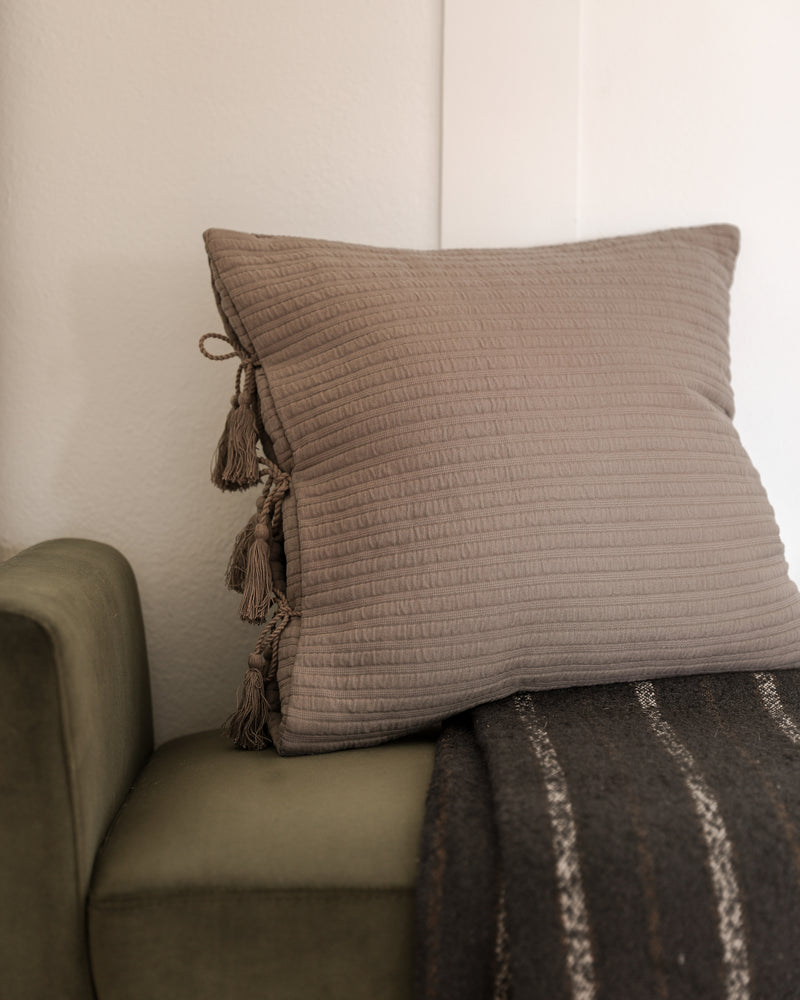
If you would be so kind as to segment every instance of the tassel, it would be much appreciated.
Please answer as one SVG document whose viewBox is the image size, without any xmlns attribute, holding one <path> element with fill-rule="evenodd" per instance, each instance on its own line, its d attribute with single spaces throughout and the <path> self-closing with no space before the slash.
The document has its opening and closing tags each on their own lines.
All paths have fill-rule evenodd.
<svg viewBox="0 0 800 1000">
<path fill-rule="evenodd" d="M 227 441 L 225 454 L 226 460 L 222 477 L 225 484 L 222 488 L 230 490 L 245 489 L 259 482 L 261 478 L 261 468 L 257 451 L 259 437 L 255 414 L 252 405 L 252 395 L 246 392 L 239 395 L 236 406 L 231 410 L 226 426 L 227 434 Z"/>
<path fill-rule="evenodd" d="M 225 581 L 228 589 L 242 593 L 246 575 L 249 551 L 253 543 L 255 535 L 255 528 L 264 505 L 265 501 L 263 495 L 257 502 L 258 512 L 253 515 L 245 526 L 236 537 L 225 575 Z"/>
<path fill-rule="evenodd" d="M 226 482 L 224 475 L 228 460 L 228 444 L 232 419 L 238 404 L 238 396 L 233 396 L 231 400 L 231 408 L 228 413 L 223 431 L 216 448 L 212 462 L 211 475 L 211 482 L 221 490 L 231 489 Z"/>
<path fill-rule="evenodd" d="M 254 530 L 258 515 L 253 515 L 245 526 L 236 537 L 226 571 L 225 578 L 226 585 L 228 589 L 241 593 L 243 589 L 247 564 L 247 555 L 254 538 Z"/>
<path fill-rule="evenodd" d="M 220 490 L 229 491 L 245 489 L 259 482 L 261 478 L 261 465 L 257 450 L 259 439 L 257 416 L 254 408 L 255 392 L 255 368 L 261 366 L 256 356 L 245 353 L 231 338 L 215 333 L 207 333 L 200 338 L 199 349 L 206 358 L 216 361 L 222 361 L 239 356 L 240 362 L 236 376 L 235 391 L 222 435 L 218 443 L 212 463 L 211 480 Z M 233 347 L 231 352 L 219 355 L 211 354 L 204 344 L 209 339 L 219 340 Z M 245 376 L 244 387 L 240 386 L 243 372 Z"/>
<path fill-rule="evenodd" d="M 264 688 L 264 675 L 265 659 L 261 653 L 255 652 L 250 655 L 239 704 L 236 711 L 226 723 L 225 729 L 235 746 L 247 750 L 262 750 L 271 742 L 267 733 L 267 726 L 269 714 L 269 707 Z"/>
<path fill-rule="evenodd" d="M 229 491 L 247 489 L 261 480 L 261 462 L 258 454 L 259 432 L 253 403 L 255 386 L 253 365 L 250 361 L 241 363 L 237 372 L 235 393 L 231 400 L 231 405 L 224 428 L 212 461 L 211 480 L 220 490 Z M 242 371 L 245 371 L 245 386 L 240 390 Z"/>
<path fill-rule="evenodd" d="M 255 648 L 248 661 L 248 667 L 237 709 L 226 723 L 225 730 L 236 746 L 243 749 L 261 750 L 271 742 L 268 729 L 271 711 L 280 712 L 280 699 L 275 687 L 275 677 L 277 670 L 279 641 L 283 632 L 293 617 L 299 617 L 300 612 L 289 605 L 285 594 L 279 591 L 275 595 L 275 611 L 270 621 L 262 631 Z"/>
<path fill-rule="evenodd" d="M 266 524 L 258 520 L 253 529 L 254 538 L 248 553 L 246 570 L 242 591 L 243 598 L 240 607 L 240 617 L 245 621 L 257 623 L 265 620 L 272 602 L 272 581 L 270 567 L 269 530 Z"/>
</svg>

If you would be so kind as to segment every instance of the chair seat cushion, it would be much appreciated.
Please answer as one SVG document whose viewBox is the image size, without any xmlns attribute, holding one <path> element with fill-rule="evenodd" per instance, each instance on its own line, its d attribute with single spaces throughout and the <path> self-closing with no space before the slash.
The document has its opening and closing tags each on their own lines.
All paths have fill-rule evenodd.
<svg viewBox="0 0 800 1000">
<path fill-rule="evenodd" d="M 253 755 L 238 751 L 218 732 L 182 737 L 161 747 L 151 759 L 118 816 L 97 863 L 89 904 L 89 928 L 92 963 L 99 1000 L 123 998 L 179 1000 L 255 995 L 275 997 L 410 997 L 413 983 L 414 893 L 425 798 L 436 744 L 429 735 L 383 746 L 310 757 L 280 758 L 273 751 Z"/>
</svg>

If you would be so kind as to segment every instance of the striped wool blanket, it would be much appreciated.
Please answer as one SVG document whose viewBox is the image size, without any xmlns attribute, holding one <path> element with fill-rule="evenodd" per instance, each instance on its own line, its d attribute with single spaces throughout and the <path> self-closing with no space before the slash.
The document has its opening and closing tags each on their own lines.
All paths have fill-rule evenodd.
<svg viewBox="0 0 800 1000">
<path fill-rule="evenodd" d="M 590 1000 L 673 1000 L 797 1000 L 800 996 L 800 668 L 770 673 L 721 674 L 522 694 L 474 710 L 447 723 L 439 741 L 427 806 L 418 897 L 418 994 L 420 998 Z"/>
</svg>

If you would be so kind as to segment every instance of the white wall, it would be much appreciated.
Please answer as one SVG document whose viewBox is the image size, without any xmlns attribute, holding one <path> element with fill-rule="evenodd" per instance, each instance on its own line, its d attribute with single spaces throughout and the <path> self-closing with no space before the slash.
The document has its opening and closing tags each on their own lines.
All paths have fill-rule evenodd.
<svg viewBox="0 0 800 1000">
<path fill-rule="evenodd" d="M 745 238 L 735 286 L 732 344 L 740 429 L 770 492 L 793 565 L 800 567 L 800 466 L 791 453 L 799 358 L 793 292 L 798 263 L 800 147 L 795 123 L 800 67 L 793 54 L 800 37 L 800 5 L 788 0 L 676 0 L 670 4 L 629 0 L 446 0 L 300 0 L 138 0 L 5 0 L 0 6 L 0 169 L 4 209 L 0 237 L 0 555 L 48 536 L 70 534 L 106 539 L 126 552 L 138 573 L 148 625 L 158 738 L 217 723 L 231 705 L 252 638 L 220 581 L 232 533 L 250 512 L 253 496 L 220 496 L 208 482 L 209 460 L 223 421 L 235 369 L 202 360 L 195 346 L 200 333 L 218 328 L 201 241 L 203 228 L 218 226 L 409 246 L 543 242 L 713 220 L 738 222 Z"/>
<path fill-rule="evenodd" d="M 576 232 L 579 116 L 580 0 L 448 0 L 445 6 L 443 56 L 441 238 L 443 246 L 485 245 L 498 246 L 573 240 Z"/>
</svg>

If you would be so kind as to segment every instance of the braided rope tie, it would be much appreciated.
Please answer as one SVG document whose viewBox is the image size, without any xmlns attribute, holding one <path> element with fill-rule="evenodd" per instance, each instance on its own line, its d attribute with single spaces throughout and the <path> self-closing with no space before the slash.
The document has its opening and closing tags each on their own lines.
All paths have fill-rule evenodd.
<svg viewBox="0 0 800 1000">
<path fill-rule="evenodd" d="M 255 355 L 247 353 L 240 345 L 230 338 L 219 333 L 211 332 L 201 336 L 199 342 L 199 350 L 208 360 L 217 361 L 223 361 L 228 360 L 234 357 L 238 357 L 243 365 L 249 364 L 255 367 L 259 367 L 261 363 Z M 224 354 L 214 354 L 205 348 L 205 342 L 210 339 L 215 339 L 223 342 L 229 345 L 233 349 L 229 352 Z"/>
<path fill-rule="evenodd" d="M 299 617 L 301 613 L 290 606 L 286 596 L 282 591 L 275 590 L 274 595 L 276 600 L 274 614 L 260 634 L 253 653 L 262 657 L 269 648 L 269 660 L 267 670 L 264 678 L 267 682 L 274 677 L 277 670 L 277 652 L 281 635 L 293 617 Z"/>
<path fill-rule="evenodd" d="M 246 352 L 239 344 L 229 337 L 218 333 L 210 332 L 200 337 L 198 347 L 203 356 L 212 361 L 225 361 L 235 357 L 239 358 L 240 363 L 236 373 L 234 398 L 232 402 L 248 403 L 255 397 L 255 368 L 261 367 L 261 363 L 257 356 Z M 229 345 L 233 350 L 223 354 L 213 354 L 205 346 L 205 342 L 210 339 L 215 339 Z M 244 388 L 242 391 L 242 376 L 243 372 L 245 376 Z"/>
</svg>

